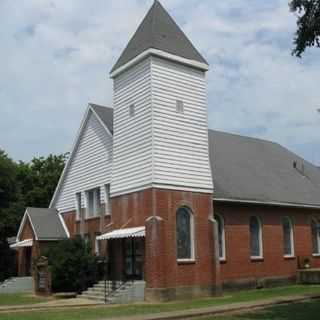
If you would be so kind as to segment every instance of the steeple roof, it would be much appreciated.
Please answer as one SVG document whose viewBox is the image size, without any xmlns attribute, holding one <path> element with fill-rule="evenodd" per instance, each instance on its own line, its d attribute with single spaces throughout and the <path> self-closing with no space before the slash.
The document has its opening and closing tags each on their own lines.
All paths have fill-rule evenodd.
<svg viewBox="0 0 320 320">
<path fill-rule="evenodd" d="M 157 49 L 165 52 L 174 55 L 187 59 L 206 64 L 208 64 L 179 27 L 160 3 L 159 1 L 155 1 L 135 33 L 122 53 L 120 57 L 114 66 L 111 71 L 112 72 L 124 65 L 143 52 L 149 49 Z"/>
</svg>

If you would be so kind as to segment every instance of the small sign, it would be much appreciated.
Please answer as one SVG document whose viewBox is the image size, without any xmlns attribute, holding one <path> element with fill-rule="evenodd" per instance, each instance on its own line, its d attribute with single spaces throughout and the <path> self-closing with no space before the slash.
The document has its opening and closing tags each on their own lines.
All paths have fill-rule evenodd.
<svg viewBox="0 0 320 320">
<path fill-rule="evenodd" d="M 41 290 L 46 290 L 47 286 L 47 272 L 43 271 L 39 271 L 38 274 L 38 289 Z"/>
</svg>

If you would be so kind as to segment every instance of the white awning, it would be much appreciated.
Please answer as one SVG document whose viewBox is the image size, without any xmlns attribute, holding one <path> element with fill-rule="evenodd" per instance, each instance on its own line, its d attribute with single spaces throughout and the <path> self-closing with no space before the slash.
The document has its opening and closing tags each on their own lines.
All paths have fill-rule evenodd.
<svg viewBox="0 0 320 320">
<path fill-rule="evenodd" d="M 32 247 L 33 245 L 33 239 L 28 239 L 26 240 L 22 240 L 24 241 L 17 242 L 11 245 L 10 244 L 10 248 L 28 247 Z"/>
<path fill-rule="evenodd" d="M 125 238 L 145 237 L 145 227 L 143 226 L 144 227 L 127 228 L 114 230 L 112 231 L 101 235 L 96 238 L 98 240 L 118 239 Z"/>
</svg>

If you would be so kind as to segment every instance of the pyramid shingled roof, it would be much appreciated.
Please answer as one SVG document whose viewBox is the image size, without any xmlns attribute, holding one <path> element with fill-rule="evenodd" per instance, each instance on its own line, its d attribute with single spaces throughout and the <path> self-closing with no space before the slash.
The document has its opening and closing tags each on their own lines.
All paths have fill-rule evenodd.
<svg viewBox="0 0 320 320">
<path fill-rule="evenodd" d="M 111 71 L 112 72 L 118 69 L 148 49 L 155 49 L 190 60 L 191 60 L 209 65 L 207 62 L 202 56 L 164 8 L 159 1 L 154 1 L 152 6 L 119 58 Z"/>
</svg>

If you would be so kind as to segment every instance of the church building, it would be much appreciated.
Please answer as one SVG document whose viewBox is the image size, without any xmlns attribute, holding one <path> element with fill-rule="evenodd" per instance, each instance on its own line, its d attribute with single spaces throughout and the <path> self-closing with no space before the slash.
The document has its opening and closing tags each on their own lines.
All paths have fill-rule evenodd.
<svg viewBox="0 0 320 320">
<path fill-rule="evenodd" d="M 11 246 L 18 250 L 20 275 L 29 274 L 32 258 L 39 256 L 48 243 L 79 235 L 91 242 L 95 255 L 108 257 L 111 279 L 125 279 L 145 282 L 145 300 L 167 300 L 189 297 L 214 295 L 228 289 L 255 288 L 296 282 L 297 272 L 307 260 L 311 267 L 320 267 L 320 169 L 276 143 L 208 129 L 208 108 L 216 108 L 207 104 L 207 90 L 206 73 L 210 66 L 159 2 L 156 0 L 111 70 L 110 75 L 113 81 L 113 108 L 89 103 L 86 110 L 68 160 L 58 184 L 49 208 L 27 208 L 21 223 L 16 243 Z"/>
</svg>

